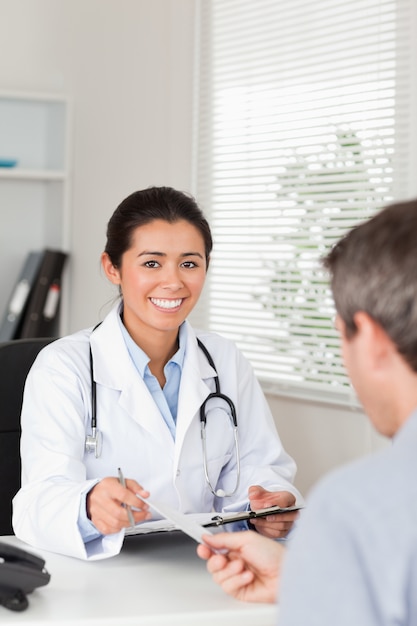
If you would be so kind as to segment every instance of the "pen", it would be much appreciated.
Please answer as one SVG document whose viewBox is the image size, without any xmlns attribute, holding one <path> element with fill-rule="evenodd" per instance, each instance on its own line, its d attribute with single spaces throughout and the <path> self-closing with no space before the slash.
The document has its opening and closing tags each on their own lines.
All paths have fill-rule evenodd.
<svg viewBox="0 0 417 626">
<path fill-rule="evenodd" d="M 127 510 L 129 520 L 131 527 L 135 527 L 135 523 L 132 512 L 131 507 L 128 505 L 123 504 L 123 506 L 125 506 Z M 118 471 L 118 475 L 120 484 L 124 487 L 126 487 L 126 485 L 124 477 L 121 469 L 119 466 Z"/>
</svg>

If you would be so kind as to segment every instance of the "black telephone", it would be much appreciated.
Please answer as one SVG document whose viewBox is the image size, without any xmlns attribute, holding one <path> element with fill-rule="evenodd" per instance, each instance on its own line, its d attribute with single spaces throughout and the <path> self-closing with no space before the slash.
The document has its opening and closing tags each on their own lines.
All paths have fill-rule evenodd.
<svg viewBox="0 0 417 626">
<path fill-rule="evenodd" d="M 8 544 L 4 542 L 0 542 L 0 604 L 9 609 L 15 611 L 21 611 L 27 608 L 28 604 L 28 600 L 26 594 L 30 593 L 36 588 L 48 584 L 50 579 L 50 575 L 45 568 L 45 561 L 41 558 L 31 553 L 24 550 Z"/>
</svg>

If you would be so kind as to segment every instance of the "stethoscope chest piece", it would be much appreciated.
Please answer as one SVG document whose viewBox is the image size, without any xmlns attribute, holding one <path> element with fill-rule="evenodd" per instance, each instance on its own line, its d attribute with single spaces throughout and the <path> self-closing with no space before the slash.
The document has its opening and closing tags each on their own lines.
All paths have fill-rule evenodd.
<svg viewBox="0 0 417 626">
<path fill-rule="evenodd" d="M 85 442 L 85 449 L 87 453 L 94 453 L 95 458 L 100 458 L 102 451 L 102 434 L 97 428 L 93 427 L 91 434 L 87 434 Z"/>
</svg>

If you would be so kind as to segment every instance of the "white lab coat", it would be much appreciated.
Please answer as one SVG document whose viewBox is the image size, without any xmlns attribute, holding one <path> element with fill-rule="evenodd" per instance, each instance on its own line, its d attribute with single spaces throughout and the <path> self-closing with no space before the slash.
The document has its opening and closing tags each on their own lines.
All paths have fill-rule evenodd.
<svg viewBox="0 0 417 626">
<path fill-rule="evenodd" d="M 197 332 L 210 353 L 217 368 L 222 393 L 227 394 L 235 403 L 238 419 L 241 465 L 240 486 L 235 496 L 222 499 L 214 497 L 206 483 L 203 470 L 199 410 L 202 403 L 214 387 L 214 371 L 196 342 L 196 334 L 188 324 L 186 350 L 179 393 L 176 436 L 174 440 L 152 397 L 130 358 L 117 319 L 119 307 L 115 306 L 95 332 L 88 329 L 58 340 L 41 351 L 27 378 L 22 411 L 22 485 L 13 502 L 13 527 L 18 537 L 36 547 L 81 558 L 103 558 L 119 553 L 123 540 L 123 532 L 98 539 L 84 545 L 77 524 L 82 495 L 102 477 L 117 475 L 117 468 L 121 467 L 126 478 L 133 478 L 151 493 L 151 497 L 185 513 L 192 513 L 216 510 L 239 510 L 245 508 L 248 502 L 247 491 L 250 485 L 259 484 L 272 490 L 288 490 L 303 500 L 292 484 L 296 468 L 294 462 L 283 449 L 268 406 L 250 365 L 233 343 L 213 333 Z M 234 440 L 230 420 L 221 401 L 213 400 L 207 411 L 207 457 L 211 482 L 217 489 L 232 490 L 236 481 Z M 91 386 L 89 352 L 90 343 L 94 362 L 94 378 L 97 384 L 97 426 L 104 438 L 101 458 L 85 452 L 85 437 L 91 430 Z"/>
</svg>

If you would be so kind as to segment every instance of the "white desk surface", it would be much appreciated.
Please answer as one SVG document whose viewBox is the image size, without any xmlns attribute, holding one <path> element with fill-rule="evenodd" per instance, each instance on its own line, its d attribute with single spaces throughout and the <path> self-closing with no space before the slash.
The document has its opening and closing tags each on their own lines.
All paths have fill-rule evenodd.
<svg viewBox="0 0 417 626">
<path fill-rule="evenodd" d="M 245 603 L 229 597 L 212 580 L 206 569 L 206 565 L 196 554 L 196 543 L 181 532 L 126 537 L 121 554 L 109 559 L 88 562 L 31 548 L 14 537 L 0 537 L 0 541 L 8 542 L 33 552 L 45 559 L 45 567 L 52 576 L 48 585 L 37 589 L 28 595 L 29 607 L 23 612 L 14 612 L 0 606 L 0 626 L 27 624 L 34 626 L 44 626 L 50 623 L 59 626 L 177 626 L 275 626 L 277 619 L 277 607 L 273 605 Z"/>
</svg>

